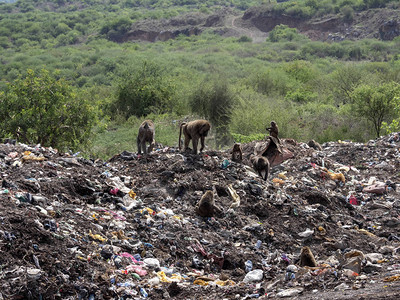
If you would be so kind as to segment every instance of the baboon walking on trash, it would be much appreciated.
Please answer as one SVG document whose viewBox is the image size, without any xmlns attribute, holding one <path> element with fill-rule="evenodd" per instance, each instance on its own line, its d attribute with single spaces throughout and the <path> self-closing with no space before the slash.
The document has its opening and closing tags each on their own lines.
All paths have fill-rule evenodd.
<svg viewBox="0 0 400 300">
<path fill-rule="evenodd" d="M 262 156 L 258 156 L 253 154 L 250 156 L 250 160 L 252 164 L 254 169 L 257 171 L 260 176 L 261 177 L 266 181 L 269 174 L 269 172 L 270 166 L 269 161 L 266 157 Z"/>
<path fill-rule="evenodd" d="M 184 138 L 184 151 L 186 151 L 189 145 L 190 140 L 192 140 L 193 148 L 193 153 L 197 155 L 198 142 L 200 138 L 201 145 L 200 152 L 202 152 L 205 146 L 204 141 L 205 143 L 205 138 L 208 134 L 211 127 L 211 124 L 206 120 L 197 120 L 189 122 L 185 122 L 180 125 L 179 144 L 179 149 L 181 149 L 181 136 L 183 130 Z"/>
<path fill-rule="evenodd" d="M 144 121 L 143 121 L 139 128 L 137 138 L 137 142 L 138 154 L 141 154 L 143 149 L 144 154 L 150 153 L 153 149 L 155 142 L 154 138 L 155 136 L 155 130 L 154 123 L 150 120 L 146 120 Z M 146 149 L 146 143 L 149 143 L 149 146 L 147 150 Z"/>
</svg>

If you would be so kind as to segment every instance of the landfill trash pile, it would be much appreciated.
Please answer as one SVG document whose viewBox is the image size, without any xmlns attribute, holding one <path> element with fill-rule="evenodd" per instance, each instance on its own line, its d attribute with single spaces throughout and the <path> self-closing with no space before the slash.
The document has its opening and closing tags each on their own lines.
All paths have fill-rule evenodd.
<svg viewBox="0 0 400 300">
<path fill-rule="evenodd" d="M 295 141 L 282 139 L 282 145 L 293 153 L 292 157 L 271 168 L 267 182 L 262 180 L 251 167 L 248 160 L 257 143 L 243 145 L 243 163 L 232 162 L 229 151 L 209 151 L 196 155 L 178 152 L 175 148 L 164 147 L 144 156 L 124 151 L 107 161 L 93 160 L 58 152 L 54 149 L 8 142 L 0 145 L 1 188 L 0 193 L 0 299 L 267 299 L 271 298 L 316 299 L 398 299 L 400 295 L 400 202 L 399 194 L 400 134 L 392 134 L 367 143 L 339 142 L 324 143 L 321 151 Z M 196 206 L 208 189 L 217 209 L 212 216 L 203 217 L 196 213 Z"/>
</svg>

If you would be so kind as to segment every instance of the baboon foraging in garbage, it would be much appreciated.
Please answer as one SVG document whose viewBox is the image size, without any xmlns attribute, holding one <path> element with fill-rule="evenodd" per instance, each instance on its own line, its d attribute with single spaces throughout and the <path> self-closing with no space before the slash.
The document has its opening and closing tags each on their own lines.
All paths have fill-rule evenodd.
<svg viewBox="0 0 400 300">
<path fill-rule="evenodd" d="M 195 209 L 197 214 L 203 217 L 211 217 L 213 216 L 215 212 L 220 212 L 221 210 L 217 207 L 215 206 L 214 195 L 213 191 L 209 190 L 207 190 L 201 198 L 197 205 Z"/>
<path fill-rule="evenodd" d="M 320 144 L 314 140 L 310 140 L 308 143 L 308 146 L 315 149 L 315 150 L 322 151 L 322 148 Z"/>
<path fill-rule="evenodd" d="M 154 123 L 150 120 L 146 120 L 144 121 L 143 121 L 139 128 L 138 132 L 137 141 L 138 154 L 142 154 L 141 153 L 143 149 L 144 154 L 150 153 L 152 150 L 154 146 L 155 142 L 154 138 L 155 136 L 155 130 Z M 146 149 L 146 143 L 149 143 L 149 146 L 147 152 Z"/>
<path fill-rule="evenodd" d="M 269 174 L 269 172 L 270 166 L 269 161 L 266 157 L 262 156 L 258 156 L 253 154 L 250 156 L 250 160 L 252 164 L 254 169 L 257 171 L 260 176 L 261 177 L 266 181 Z"/>
<path fill-rule="evenodd" d="M 232 158 L 231 156 L 232 161 L 238 162 L 242 162 L 242 152 L 241 145 L 237 143 L 235 144 L 234 145 L 232 151 Z"/>
<path fill-rule="evenodd" d="M 300 266 L 316 267 L 317 265 L 316 261 L 313 254 L 312 255 L 311 249 L 307 246 L 306 246 L 302 248 L 300 256 Z"/>
<path fill-rule="evenodd" d="M 270 136 L 274 137 L 278 139 L 278 134 L 279 130 L 277 125 L 275 121 L 271 121 L 271 127 L 267 127 L 266 130 L 269 131 L 270 135 Z"/>
<path fill-rule="evenodd" d="M 193 154 L 197 154 L 198 141 L 200 138 L 201 144 L 200 152 L 202 152 L 205 146 L 204 144 L 205 138 L 208 134 L 208 132 L 211 128 L 211 124 L 206 120 L 197 120 L 186 123 L 186 121 L 180 125 L 179 142 L 179 149 L 181 149 L 181 136 L 183 130 L 184 138 L 184 151 L 186 151 L 189 145 L 190 140 L 192 140 L 193 148 Z"/>
</svg>

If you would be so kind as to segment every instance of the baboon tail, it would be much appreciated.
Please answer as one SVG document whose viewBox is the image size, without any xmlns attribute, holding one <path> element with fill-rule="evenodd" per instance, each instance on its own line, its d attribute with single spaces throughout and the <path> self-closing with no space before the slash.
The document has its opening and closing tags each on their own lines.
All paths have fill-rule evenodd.
<svg viewBox="0 0 400 300">
<path fill-rule="evenodd" d="M 179 139 L 178 143 L 179 147 L 179 150 L 181 150 L 181 140 L 182 128 L 186 123 L 187 122 L 183 122 L 183 124 L 182 122 L 180 126 Z"/>
</svg>

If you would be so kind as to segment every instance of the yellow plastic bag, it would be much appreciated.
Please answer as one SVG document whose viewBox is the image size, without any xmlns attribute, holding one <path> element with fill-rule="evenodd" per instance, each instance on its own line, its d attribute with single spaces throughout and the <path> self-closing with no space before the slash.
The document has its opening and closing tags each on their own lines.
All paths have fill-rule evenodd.
<svg viewBox="0 0 400 300">
<path fill-rule="evenodd" d="M 133 199 L 137 198 L 136 197 L 136 193 L 134 192 L 132 191 L 134 190 L 130 190 L 129 192 L 129 196 Z"/>
<path fill-rule="evenodd" d="M 343 182 L 344 184 L 345 182 L 345 176 L 341 173 L 334 173 L 330 171 L 327 171 L 329 176 L 332 180 L 339 180 Z"/>
<path fill-rule="evenodd" d="M 223 281 L 219 280 L 215 282 L 217 285 L 222 286 L 234 286 L 235 284 L 235 282 L 231 280 L 227 280 Z"/>
<path fill-rule="evenodd" d="M 209 283 L 203 280 L 198 279 L 194 281 L 193 284 L 204 286 L 207 286 Z"/>
<path fill-rule="evenodd" d="M 384 278 L 384 280 L 382 281 L 388 282 L 399 281 L 400 279 L 400 274 L 396 275 L 395 275 L 388 277 Z"/>
<path fill-rule="evenodd" d="M 281 172 L 283 173 L 279 173 L 278 176 L 279 178 L 283 180 L 287 180 L 288 179 L 286 175 L 285 176 L 285 172 Z"/>
<path fill-rule="evenodd" d="M 89 232 L 89 235 L 92 239 L 97 240 L 101 242 L 103 242 L 107 241 L 107 238 L 103 238 L 101 235 L 97 234 L 92 234 L 91 229 Z"/>
<path fill-rule="evenodd" d="M 282 185 L 286 182 L 284 180 L 277 178 L 273 178 L 272 181 L 277 185 L 283 184 Z"/>
</svg>

